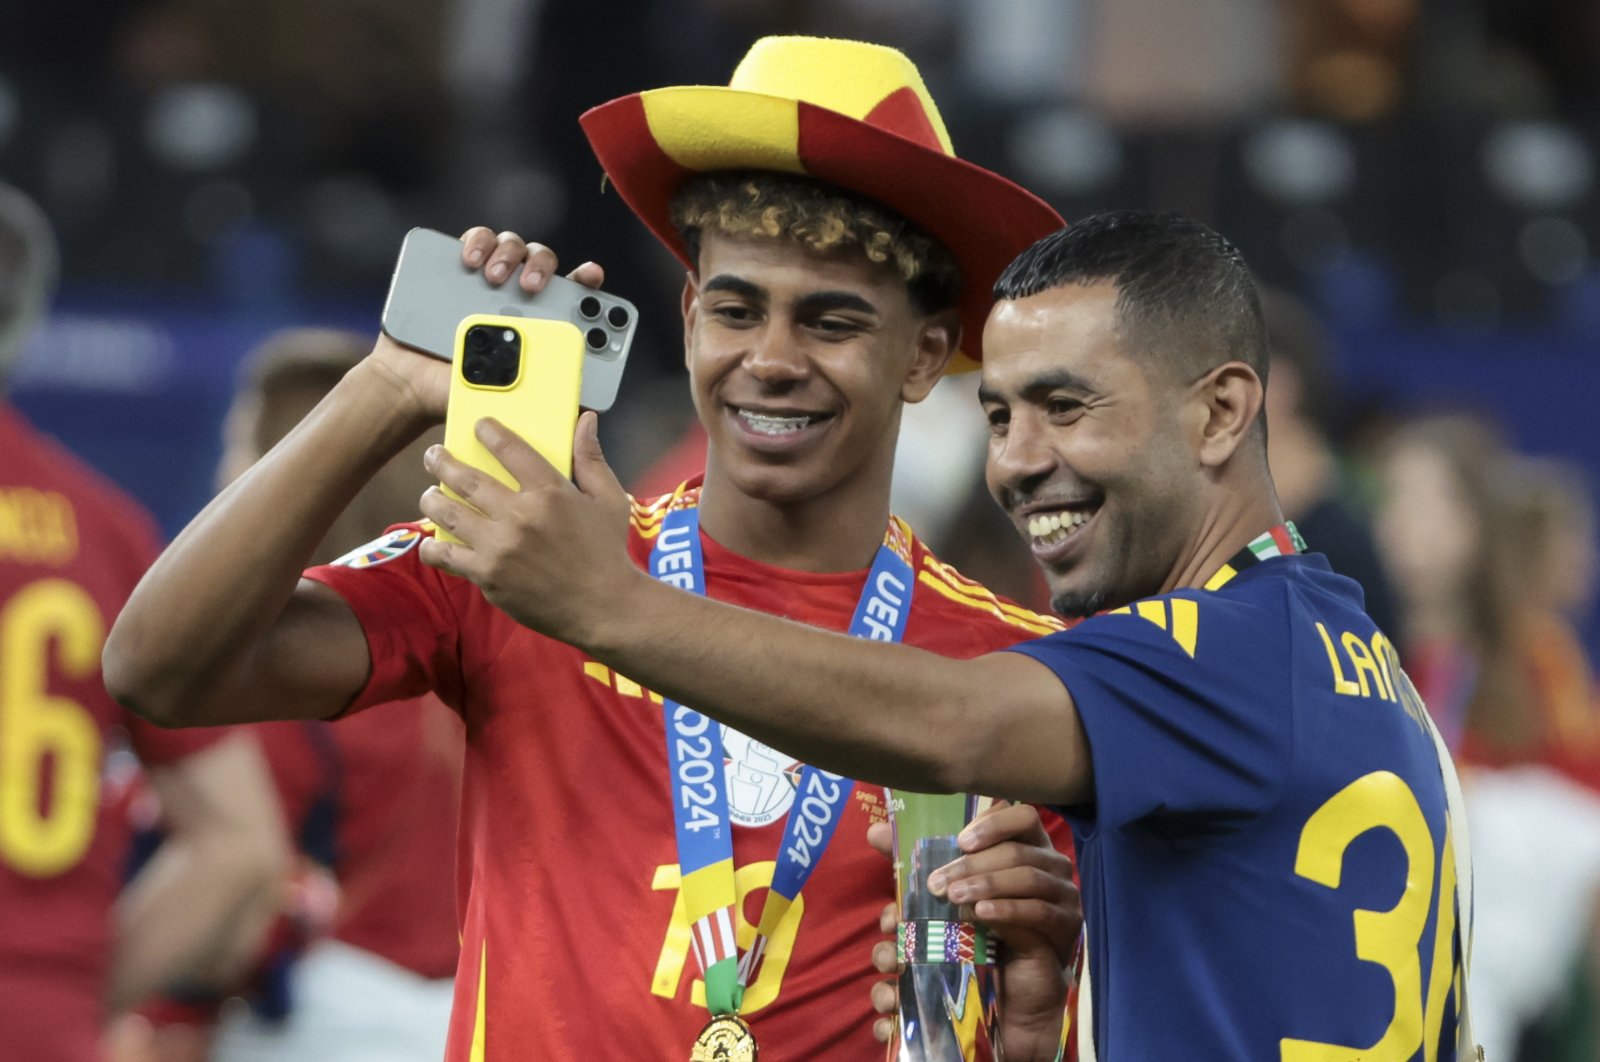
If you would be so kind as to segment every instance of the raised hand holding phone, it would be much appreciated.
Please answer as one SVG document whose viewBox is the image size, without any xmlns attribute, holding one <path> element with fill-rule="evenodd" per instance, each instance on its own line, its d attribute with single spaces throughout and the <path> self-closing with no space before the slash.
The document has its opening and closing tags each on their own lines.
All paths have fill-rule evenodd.
<svg viewBox="0 0 1600 1062">
<path fill-rule="evenodd" d="M 458 321 L 474 313 L 568 322 L 580 330 L 586 361 L 583 375 L 582 406 L 602 412 L 610 408 L 617 394 L 638 319 L 637 309 L 624 298 L 599 290 L 604 273 L 588 262 L 566 278 L 555 275 L 555 255 L 542 245 L 524 242 L 517 234 L 476 227 L 457 239 L 429 229 L 413 228 L 403 243 L 382 316 L 383 332 L 400 344 L 444 360 L 453 359 Z"/>
</svg>

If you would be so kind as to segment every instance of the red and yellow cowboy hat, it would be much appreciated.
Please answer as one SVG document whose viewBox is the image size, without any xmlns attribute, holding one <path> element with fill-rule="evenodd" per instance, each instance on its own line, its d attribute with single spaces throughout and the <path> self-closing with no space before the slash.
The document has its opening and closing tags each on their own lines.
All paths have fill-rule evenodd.
<svg viewBox="0 0 1600 1062">
<path fill-rule="evenodd" d="M 694 267 L 670 219 L 670 203 L 685 181 L 696 174 L 722 170 L 759 169 L 807 175 L 867 197 L 893 209 L 946 245 L 962 268 L 963 353 L 952 362 L 951 371 L 975 369 L 994 282 L 1016 254 L 1065 223 L 1048 204 L 1007 179 L 955 157 L 944 123 L 914 64 L 896 49 L 856 41 L 802 37 L 769 37 L 756 41 L 725 86 L 670 87 L 627 96 L 590 109 L 579 120 L 604 170 L 627 204 L 681 261 Z"/>
</svg>

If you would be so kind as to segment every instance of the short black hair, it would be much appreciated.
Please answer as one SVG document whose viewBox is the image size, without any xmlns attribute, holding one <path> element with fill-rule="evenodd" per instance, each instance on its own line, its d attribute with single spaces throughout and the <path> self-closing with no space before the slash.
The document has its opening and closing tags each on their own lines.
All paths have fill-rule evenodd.
<svg viewBox="0 0 1600 1062">
<path fill-rule="evenodd" d="M 1267 372 L 1266 330 L 1257 288 L 1239 250 L 1201 222 L 1175 213 L 1120 211 L 1095 214 L 1037 241 L 1010 264 L 993 287 L 997 300 L 1023 299 L 1052 288 L 1109 281 L 1116 285 L 1118 315 L 1133 340 L 1133 353 L 1195 377 L 1224 362 L 1238 360 L 1250 366 L 1265 383 Z"/>
</svg>

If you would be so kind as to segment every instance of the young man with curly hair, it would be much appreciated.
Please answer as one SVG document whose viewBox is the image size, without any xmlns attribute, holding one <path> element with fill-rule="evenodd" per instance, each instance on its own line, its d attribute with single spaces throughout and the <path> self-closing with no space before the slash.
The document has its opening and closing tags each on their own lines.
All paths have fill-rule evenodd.
<svg viewBox="0 0 1600 1062">
<path fill-rule="evenodd" d="M 325 718 L 434 689 L 466 719 L 468 738 L 462 831 L 462 953 L 449 1059 L 713 1057 L 704 1029 L 742 1029 L 734 1057 L 759 1042 L 771 1059 L 881 1059 L 869 996 L 886 1005 L 872 961 L 893 876 L 865 836 L 887 814 L 882 792 L 819 771 L 670 702 L 579 652 L 521 628 L 495 606 L 495 594 L 418 563 L 429 525 L 403 526 L 351 563 L 300 572 L 326 525 L 383 460 L 443 416 L 449 371 L 444 364 L 383 341 L 288 438 L 194 521 L 148 576 L 115 633 L 107 657 L 110 686 L 138 710 L 169 724 L 202 724 L 295 712 Z M 890 476 L 903 403 L 923 399 L 961 350 L 974 357 L 990 285 L 1013 254 L 1060 221 L 1045 204 L 1001 178 L 956 159 L 914 67 L 897 52 L 869 45 L 793 38 L 758 42 L 728 88 L 670 88 L 610 102 L 583 118 L 612 186 L 687 265 L 682 307 L 692 396 L 711 443 L 705 474 L 664 497 L 632 502 L 630 548 L 636 564 L 714 597 L 818 625 L 971 657 L 1059 626 L 997 597 L 940 563 L 889 510 Z M 1031 807 L 1001 808 L 974 830 L 962 900 L 1006 939 L 1007 1057 L 1053 1057 L 1060 1043 L 1067 963 L 1079 919 L 1069 868 Z M 550 250 L 480 228 L 464 236 L 463 262 L 536 291 L 557 266 Z M 587 263 L 571 275 L 598 285 L 601 271 Z"/>
</svg>

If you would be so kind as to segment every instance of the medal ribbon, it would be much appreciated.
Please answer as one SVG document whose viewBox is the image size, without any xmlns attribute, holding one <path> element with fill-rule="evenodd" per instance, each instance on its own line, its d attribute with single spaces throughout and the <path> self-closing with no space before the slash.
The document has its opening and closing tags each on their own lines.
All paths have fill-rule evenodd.
<svg viewBox="0 0 1600 1062">
<path fill-rule="evenodd" d="M 667 699 L 663 706 L 673 811 L 683 899 L 693 947 L 705 984 L 708 1010 L 714 1015 L 738 1014 L 745 986 L 754 978 L 768 940 L 808 880 L 829 844 L 855 782 L 805 765 L 785 825 L 773 877 L 750 950 L 740 959 L 735 934 L 736 884 L 721 726 L 701 713 Z M 903 638 L 914 583 L 908 531 L 893 518 L 872 566 L 848 632 L 853 636 L 896 642 Z M 649 559 L 650 575 L 692 593 L 706 594 L 697 505 L 698 491 L 685 491 L 674 499 L 663 520 Z"/>
</svg>

